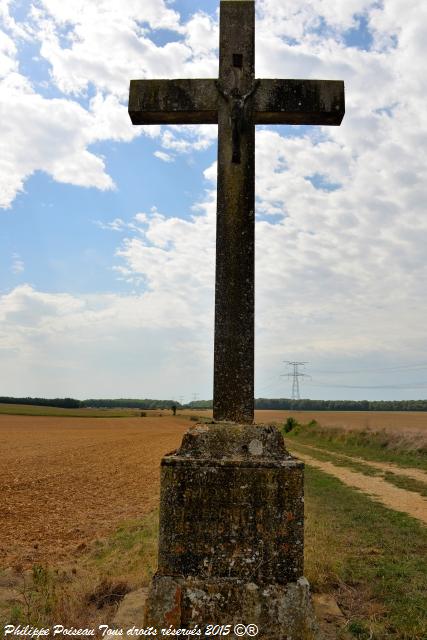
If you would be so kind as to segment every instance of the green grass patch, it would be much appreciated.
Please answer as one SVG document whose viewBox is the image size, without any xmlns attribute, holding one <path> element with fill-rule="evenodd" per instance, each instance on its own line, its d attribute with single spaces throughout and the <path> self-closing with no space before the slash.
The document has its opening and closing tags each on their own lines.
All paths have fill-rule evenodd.
<svg viewBox="0 0 427 640">
<path fill-rule="evenodd" d="M 309 456 L 313 458 L 322 461 L 331 462 L 336 466 L 345 467 L 368 476 L 378 476 L 382 477 L 388 482 L 398 487 L 406 490 L 415 492 L 423 496 L 427 496 L 427 484 L 408 477 L 396 474 L 388 471 L 384 472 L 371 466 L 367 463 L 357 462 L 334 453 L 312 449 L 294 441 L 292 444 L 292 452 L 298 455 L 298 453 L 311 455 Z"/>
<path fill-rule="evenodd" d="M 325 450 L 319 451 L 319 450 L 306 447 L 300 443 L 293 441 L 292 444 L 292 450 L 296 453 L 306 454 L 313 458 L 322 461 L 331 462 L 336 466 L 345 467 L 368 476 L 380 476 L 384 475 L 382 471 L 362 462 L 354 461 L 334 453 Z"/>
<path fill-rule="evenodd" d="M 398 487 L 406 490 L 415 492 L 423 496 L 427 497 L 427 484 L 405 476 L 398 475 L 394 473 L 390 472 L 385 472 L 384 477 L 385 480 Z"/>
<path fill-rule="evenodd" d="M 426 586 L 427 564 L 427 529 L 415 520 L 404 514 L 387 509 L 357 491 L 347 487 L 338 480 L 322 472 L 306 466 L 306 574 L 315 590 L 333 592 L 349 621 L 348 629 L 357 638 L 371 637 L 381 640 L 425 640 L 427 632 L 427 593 Z"/>
<path fill-rule="evenodd" d="M 55 624 L 79 627 L 110 623 L 117 609 L 117 605 L 127 592 L 148 585 L 156 567 L 158 530 L 158 514 L 153 512 L 142 519 L 124 523 L 108 538 L 95 541 L 86 547 L 83 546 L 74 559 L 58 567 L 35 565 L 30 572 L 14 575 L 17 600 L 6 607 L 0 601 L 0 629 L 6 624 L 27 624 L 46 627 Z"/>
<path fill-rule="evenodd" d="M 123 578 L 131 582 L 136 582 L 148 583 L 155 569 L 157 546 L 158 524 L 158 512 L 153 512 L 143 519 L 124 523 L 116 531 L 112 536 L 105 540 L 98 540 L 94 542 L 92 550 L 87 559 L 87 566 L 95 568 L 100 573 Z"/>
<path fill-rule="evenodd" d="M 71 409 L 33 405 L 9 404 L 0 404 L 0 414 L 30 416 L 44 416 L 67 417 L 86 417 L 97 418 L 101 417 L 114 418 L 139 416 L 141 412 L 136 409 L 97 409 L 79 408 Z"/>
<path fill-rule="evenodd" d="M 391 462 L 403 467 L 414 467 L 427 470 L 427 451 L 424 445 L 417 446 L 413 441 L 413 436 L 404 434 L 397 434 L 384 431 L 377 432 L 365 430 L 356 430 L 350 431 L 338 428 L 324 427 L 318 424 L 300 425 L 286 435 L 290 442 L 301 443 L 311 445 L 337 453 L 360 457 L 367 460 L 387 462 Z"/>
</svg>

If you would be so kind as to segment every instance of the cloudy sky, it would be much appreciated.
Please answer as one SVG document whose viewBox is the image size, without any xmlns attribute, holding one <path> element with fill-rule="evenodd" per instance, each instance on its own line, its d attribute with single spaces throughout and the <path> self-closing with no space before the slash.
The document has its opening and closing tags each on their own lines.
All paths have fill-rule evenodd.
<svg viewBox="0 0 427 640">
<path fill-rule="evenodd" d="M 213 302 L 216 188 L 216 126 L 133 127 L 126 112 L 130 78 L 217 77 L 218 68 L 218 0 L 159 0 L 0 0 L 0 395 L 28 395 L 90 397 L 212 398 Z M 291 386 L 284 360 L 308 361 L 305 371 L 313 376 L 301 384 L 304 398 L 423 398 L 427 397 L 426 288 L 427 265 L 426 108 L 427 4 L 412 0 L 257 0 L 256 69 L 257 77 L 343 79 L 346 87 L 346 114 L 341 127 L 257 127 L 256 396 L 289 397 Z"/>
</svg>

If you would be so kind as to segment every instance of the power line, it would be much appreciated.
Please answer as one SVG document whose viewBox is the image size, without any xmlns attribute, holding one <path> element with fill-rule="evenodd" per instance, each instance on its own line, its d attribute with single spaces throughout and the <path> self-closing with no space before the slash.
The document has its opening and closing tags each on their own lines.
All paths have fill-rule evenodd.
<svg viewBox="0 0 427 640">
<path fill-rule="evenodd" d="M 341 371 L 337 370 L 333 371 L 318 370 L 314 370 L 313 373 L 319 374 L 330 375 L 355 374 L 364 373 L 376 373 L 398 371 L 408 371 L 415 370 L 413 371 L 426 370 L 427 368 L 427 363 L 422 363 L 414 365 L 401 365 L 390 367 L 386 367 L 371 369 L 364 369 Z"/>
<path fill-rule="evenodd" d="M 285 374 L 277 375 L 273 376 L 267 380 L 265 385 L 257 390 L 258 394 L 263 391 L 268 390 L 277 386 L 281 377 L 285 377 L 292 378 L 292 399 L 300 399 L 300 389 L 299 378 L 303 377 L 312 379 L 312 377 L 300 371 L 298 367 L 305 366 L 309 362 L 283 361 L 292 367 L 292 371 Z M 374 390 L 387 389 L 414 389 L 427 387 L 427 381 L 418 381 L 413 383 L 374 385 L 343 384 L 330 382 L 306 382 L 311 387 L 341 388 L 350 389 L 370 389 Z M 332 371 L 314 370 L 313 373 L 324 375 L 333 375 L 367 373 L 375 373 L 399 371 L 421 371 L 427 368 L 427 363 L 420 363 L 411 365 L 398 365 L 391 367 L 384 367 L 376 369 L 368 369 L 341 371 Z"/>
<path fill-rule="evenodd" d="M 375 385 L 352 385 L 329 383 L 307 383 L 311 386 L 318 387 L 337 388 L 358 389 L 408 389 L 423 388 L 427 387 L 427 381 L 425 382 L 416 382 L 411 384 L 407 384 Z"/>
<path fill-rule="evenodd" d="M 280 375 L 276 374 L 268 379 L 267 378 L 266 384 L 260 388 L 257 387 L 257 393 L 259 393 L 274 386 L 279 381 Z"/>
</svg>

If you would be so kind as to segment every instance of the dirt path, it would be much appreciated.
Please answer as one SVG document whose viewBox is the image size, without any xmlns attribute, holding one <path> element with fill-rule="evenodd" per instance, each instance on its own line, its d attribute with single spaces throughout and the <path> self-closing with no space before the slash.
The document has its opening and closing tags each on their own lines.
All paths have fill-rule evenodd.
<svg viewBox="0 0 427 640">
<path fill-rule="evenodd" d="M 353 457 L 337 451 L 331 451 L 322 448 L 304 444 L 298 442 L 298 447 L 308 448 L 307 449 L 341 457 L 346 459 L 352 462 L 361 463 L 379 470 L 393 473 L 393 474 L 411 478 L 420 482 L 427 483 L 427 472 L 420 469 L 412 468 L 400 467 L 392 463 L 368 460 L 358 457 Z"/>
<path fill-rule="evenodd" d="M 315 459 L 305 454 L 297 453 L 298 457 L 311 466 L 321 470 L 337 478 L 348 486 L 356 488 L 374 499 L 379 501 L 387 507 L 397 511 L 403 512 L 427 524 L 427 499 L 414 492 L 405 490 L 397 487 L 389 483 L 381 477 L 366 476 L 366 475 L 352 471 L 344 467 L 335 466 L 333 463 Z"/>
</svg>

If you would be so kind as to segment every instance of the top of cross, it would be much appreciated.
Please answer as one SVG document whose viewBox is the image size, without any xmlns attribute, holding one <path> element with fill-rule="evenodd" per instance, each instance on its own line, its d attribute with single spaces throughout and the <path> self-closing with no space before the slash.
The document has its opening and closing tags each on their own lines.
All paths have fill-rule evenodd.
<svg viewBox="0 0 427 640">
<path fill-rule="evenodd" d="M 215 314 L 214 419 L 247 423 L 253 421 L 254 399 L 254 294 L 255 124 L 304 124 L 339 125 L 344 115 L 344 85 L 343 81 L 266 79 L 254 80 L 255 42 L 255 0 L 220 0 L 220 50 L 219 79 L 132 80 L 130 85 L 129 112 L 133 124 L 218 124 L 218 197 Z"/>
</svg>

